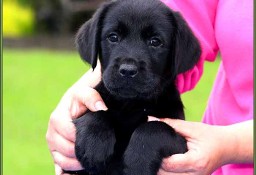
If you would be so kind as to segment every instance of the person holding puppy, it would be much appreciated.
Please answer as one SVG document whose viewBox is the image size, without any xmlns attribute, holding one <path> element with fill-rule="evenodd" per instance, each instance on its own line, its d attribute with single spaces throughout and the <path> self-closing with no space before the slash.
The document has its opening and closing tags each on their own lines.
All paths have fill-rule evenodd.
<svg viewBox="0 0 256 175">
<path fill-rule="evenodd" d="M 168 6 L 175 11 L 179 11 L 183 16 L 200 42 L 202 48 L 202 52 L 200 60 L 196 66 L 191 70 L 178 76 L 177 81 L 177 86 L 180 92 L 183 93 L 194 88 L 203 73 L 203 65 L 204 61 L 214 61 L 219 50 L 222 60 L 214 86 L 211 93 L 202 123 L 168 119 L 160 119 L 165 122 L 186 138 L 189 151 L 187 153 L 174 155 L 164 160 L 158 174 L 159 175 L 183 174 L 204 175 L 212 174 L 217 175 L 249 175 L 253 174 L 253 60 L 253 1 L 224 0 L 185 1 L 161 0 Z M 92 111 L 108 110 L 99 94 L 94 88 L 100 80 L 101 76 L 99 63 L 96 68 L 94 71 L 90 70 L 67 91 L 56 108 L 51 115 L 46 136 L 49 147 L 55 163 L 56 174 L 62 174 L 61 169 L 72 170 L 79 170 L 83 168 L 76 159 L 74 151 L 75 129 L 71 119 L 79 117 L 88 109 Z M 157 120 L 151 117 L 150 120 Z"/>
</svg>

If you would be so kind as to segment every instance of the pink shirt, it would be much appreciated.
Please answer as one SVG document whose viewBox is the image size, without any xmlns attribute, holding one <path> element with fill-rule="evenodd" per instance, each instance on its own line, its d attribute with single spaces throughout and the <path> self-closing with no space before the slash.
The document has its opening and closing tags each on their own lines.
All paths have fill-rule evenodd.
<svg viewBox="0 0 256 175">
<path fill-rule="evenodd" d="M 204 61 L 214 61 L 218 52 L 220 52 L 222 60 L 208 103 L 203 122 L 215 125 L 227 125 L 253 119 L 253 0 L 161 0 L 172 9 L 181 13 L 201 43 L 202 49 L 202 54 L 199 63 L 191 70 L 178 76 L 177 83 L 180 92 L 184 92 L 193 89 L 199 80 L 203 72 L 203 65 Z M 215 175 L 253 175 L 253 164 L 245 164 L 241 165 L 237 164 L 230 164 L 222 167 L 213 173 Z"/>
</svg>

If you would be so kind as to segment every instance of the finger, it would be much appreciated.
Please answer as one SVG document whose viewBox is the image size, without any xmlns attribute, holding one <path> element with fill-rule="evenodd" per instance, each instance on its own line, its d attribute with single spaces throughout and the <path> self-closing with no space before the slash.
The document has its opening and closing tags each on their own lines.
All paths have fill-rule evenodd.
<svg viewBox="0 0 256 175">
<path fill-rule="evenodd" d="M 83 168 L 79 162 L 76 158 L 70 158 L 63 155 L 58 152 L 54 151 L 56 152 L 52 152 L 52 154 L 55 164 L 57 164 L 60 168 L 61 166 L 61 169 L 69 171 L 78 171 L 83 169 Z"/>
<path fill-rule="evenodd" d="M 170 175 L 170 173 L 163 170 L 164 169 L 159 169 L 158 173 L 156 174 L 159 175 Z"/>
<path fill-rule="evenodd" d="M 165 119 L 160 119 L 160 121 L 164 122 L 169 125 L 173 128 L 174 128 L 175 131 L 185 137 L 189 137 L 190 138 L 194 136 L 195 135 L 194 133 L 196 132 L 197 124 L 196 122 L 190 122 L 182 120 L 176 119 L 171 119 L 167 118 Z"/>
<path fill-rule="evenodd" d="M 177 173 L 168 172 L 162 169 L 159 169 L 158 173 L 156 174 L 159 175 L 177 175 Z M 180 175 L 180 174 L 179 173 L 179 175 Z"/>
<path fill-rule="evenodd" d="M 159 169 L 158 173 L 156 174 L 159 175 L 189 175 L 189 173 L 184 172 L 182 173 L 170 172 L 162 170 L 164 169 Z"/>
<path fill-rule="evenodd" d="M 160 119 L 152 116 L 148 116 L 148 122 L 153 121 L 160 121 Z"/>
<path fill-rule="evenodd" d="M 60 166 L 56 164 L 55 165 L 55 175 L 62 175 L 63 172 Z"/>
<path fill-rule="evenodd" d="M 67 115 L 70 119 L 74 119 L 81 116 L 81 115 L 85 113 L 88 109 L 93 112 L 102 110 L 105 111 L 108 109 L 103 101 L 103 100 L 98 92 L 94 89 L 88 86 L 83 86 L 85 87 L 76 87 L 70 88 L 66 94 L 63 97 L 60 102 L 55 111 L 59 112 L 59 116 L 60 112 Z"/>
<path fill-rule="evenodd" d="M 75 151 L 75 145 L 74 143 L 67 140 L 61 136 L 56 134 L 53 141 L 53 139 L 50 139 L 48 143 L 50 144 L 48 145 L 55 145 L 51 147 L 53 148 L 50 148 L 51 153 L 52 152 L 57 150 L 59 152 L 63 155 L 67 157 L 74 158 L 76 158 Z"/>
<path fill-rule="evenodd" d="M 84 90 L 84 92 L 81 92 L 78 94 L 76 96 L 79 102 L 80 102 L 86 106 L 90 111 L 94 111 L 93 112 L 102 110 L 105 111 L 108 109 L 103 101 L 103 100 L 100 95 L 95 89 L 88 87 L 87 86 Z"/>
<path fill-rule="evenodd" d="M 75 138 L 76 130 L 75 126 L 71 119 L 65 114 L 61 115 L 61 112 L 59 115 L 58 112 L 53 112 L 50 118 L 47 134 L 47 141 L 49 140 L 53 140 L 55 138 L 53 137 L 55 133 L 57 133 L 66 139 L 71 142 L 75 142 Z"/>
<path fill-rule="evenodd" d="M 190 165 L 193 165 L 193 160 L 195 160 L 191 157 L 190 152 L 188 152 L 184 154 L 176 154 L 164 159 L 163 160 L 161 165 L 161 169 L 168 172 L 179 173 L 189 172 L 193 172 L 193 167 Z"/>
</svg>

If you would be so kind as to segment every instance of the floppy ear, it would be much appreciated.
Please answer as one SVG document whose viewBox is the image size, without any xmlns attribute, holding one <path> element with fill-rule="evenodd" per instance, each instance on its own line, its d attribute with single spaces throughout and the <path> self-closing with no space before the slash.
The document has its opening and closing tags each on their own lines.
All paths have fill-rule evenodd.
<svg viewBox="0 0 256 175">
<path fill-rule="evenodd" d="M 78 49 L 80 55 L 82 59 L 92 65 L 93 70 L 96 66 L 97 62 L 97 58 L 100 48 L 101 33 L 102 29 L 102 24 L 104 16 L 106 13 L 109 7 L 112 3 L 109 2 L 102 5 L 95 13 L 91 19 L 84 24 L 82 26 L 79 30 L 76 36 L 76 45 Z"/>
<path fill-rule="evenodd" d="M 175 65 L 177 74 L 185 72 L 194 67 L 198 60 L 199 60 L 201 53 L 201 48 L 199 42 L 185 21 L 182 17 L 178 12 L 173 12 L 176 24 L 175 48 Z"/>
</svg>

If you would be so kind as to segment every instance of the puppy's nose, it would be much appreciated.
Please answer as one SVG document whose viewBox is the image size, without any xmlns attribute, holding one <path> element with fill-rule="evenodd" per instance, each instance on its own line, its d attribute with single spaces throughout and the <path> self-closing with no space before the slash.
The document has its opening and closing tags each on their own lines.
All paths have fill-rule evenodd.
<svg viewBox="0 0 256 175">
<path fill-rule="evenodd" d="M 119 72 L 121 76 L 126 77 L 130 77 L 132 78 L 136 76 L 138 72 L 138 69 L 136 65 L 132 64 L 121 64 L 119 68 Z"/>
</svg>

